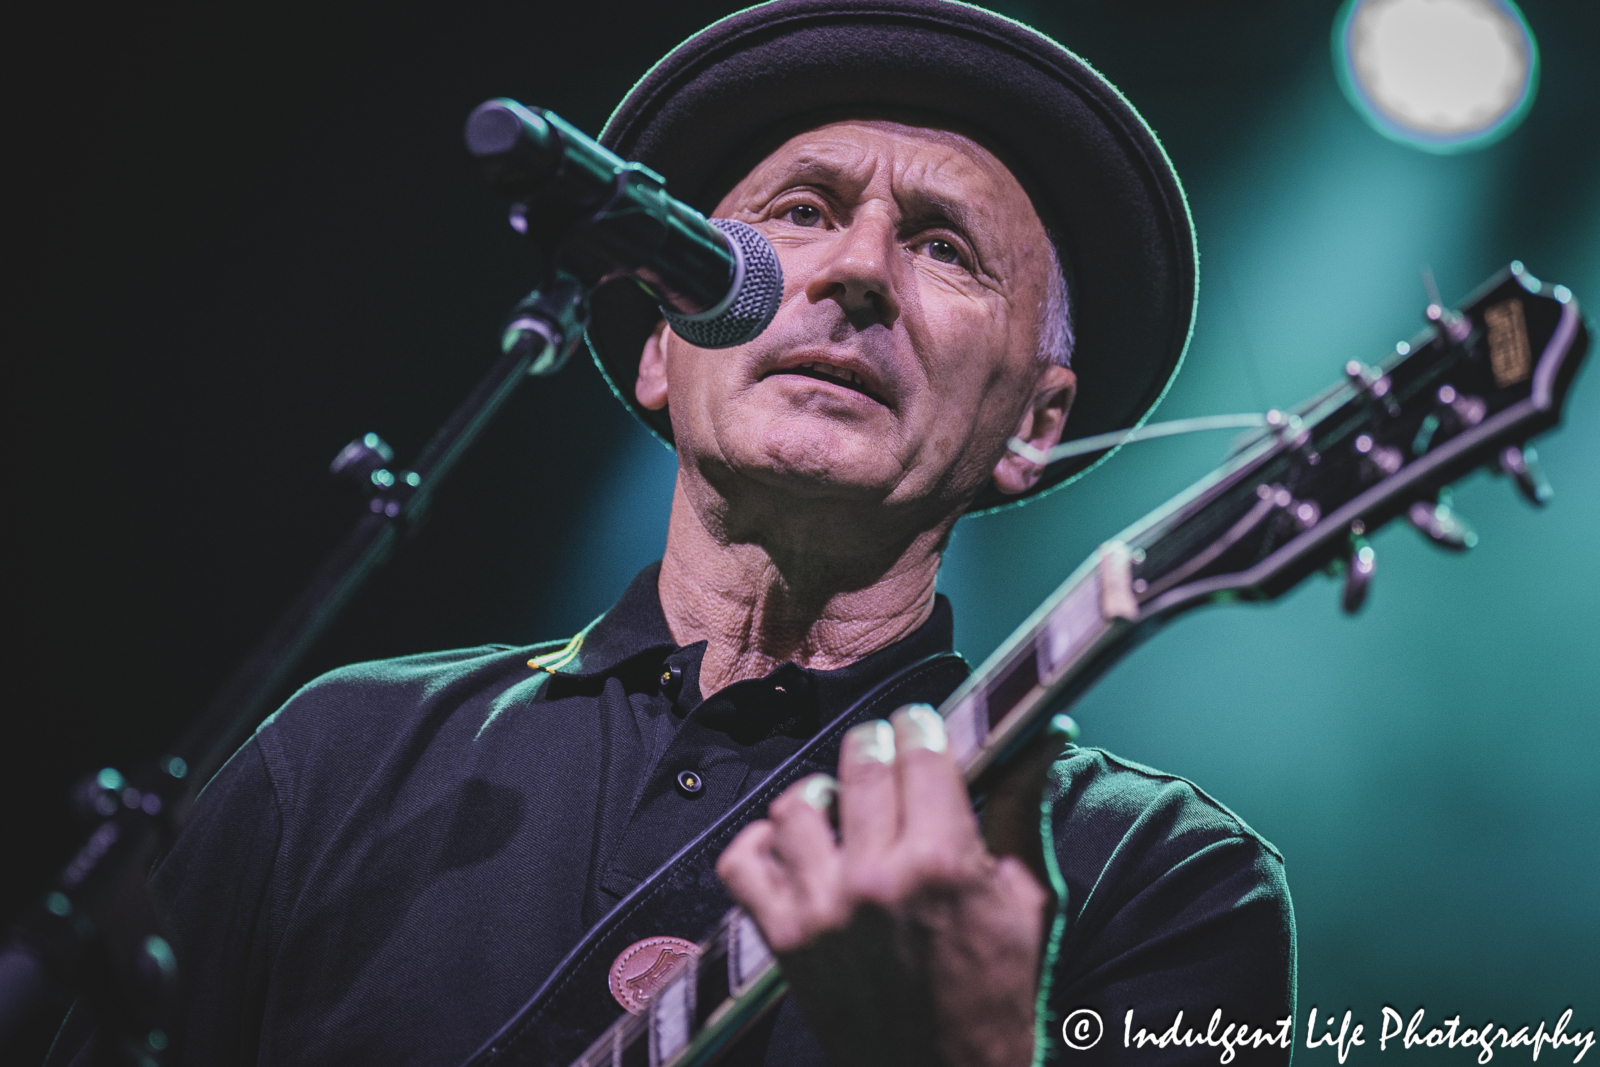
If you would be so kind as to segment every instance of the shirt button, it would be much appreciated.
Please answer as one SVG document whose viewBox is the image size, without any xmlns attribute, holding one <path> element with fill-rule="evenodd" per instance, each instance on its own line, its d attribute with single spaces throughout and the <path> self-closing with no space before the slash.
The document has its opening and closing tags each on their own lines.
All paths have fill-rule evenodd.
<svg viewBox="0 0 1600 1067">
<path fill-rule="evenodd" d="M 670 688 L 675 686 L 681 682 L 682 674 L 682 668 L 677 665 L 671 665 L 664 667 L 660 677 L 660 683 L 665 688 Z"/>
<path fill-rule="evenodd" d="M 691 770 L 684 770 L 679 772 L 676 778 L 676 784 L 680 793 L 686 797 L 693 797 L 701 793 L 704 788 L 703 778 L 697 773 Z"/>
</svg>

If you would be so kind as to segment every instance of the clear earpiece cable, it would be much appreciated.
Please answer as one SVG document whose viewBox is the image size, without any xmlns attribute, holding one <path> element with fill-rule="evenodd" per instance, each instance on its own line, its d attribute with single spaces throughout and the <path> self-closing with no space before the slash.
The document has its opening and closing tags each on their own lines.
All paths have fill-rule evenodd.
<svg viewBox="0 0 1600 1067">
<path fill-rule="evenodd" d="M 1269 425 L 1268 416 L 1260 414 L 1245 413 L 1239 414 L 1199 417 L 1151 424 L 1092 436 L 1062 443 L 1045 452 L 1016 437 L 1009 438 L 1008 446 L 1012 451 L 1033 463 L 1044 467 L 1064 459 L 1092 453 L 1106 451 L 1126 444 L 1172 436 L 1225 429 L 1242 429 L 1257 428 Z"/>
</svg>

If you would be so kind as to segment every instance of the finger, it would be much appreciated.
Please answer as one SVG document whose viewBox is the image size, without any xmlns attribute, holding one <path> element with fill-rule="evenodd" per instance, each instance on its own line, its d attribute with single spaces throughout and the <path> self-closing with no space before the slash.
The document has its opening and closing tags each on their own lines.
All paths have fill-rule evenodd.
<svg viewBox="0 0 1600 1067">
<path fill-rule="evenodd" d="M 930 705 L 922 704 L 899 709 L 891 718 L 898 752 L 900 796 L 905 818 L 902 839 L 908 847 L 920 853 L 957 860 L 981 851 L 966 785 L 949 752 L 942 719 Z"/>
<path fill-rule="evenodd" d="M 781 906 L 792 894 L 787 873 L 774 855 L 772 845 L 774 828 L 768 820 L 759 820 L 748 825 L 739 833 L 719 857 L 716 866 L 718 876 L 727 888 L 731 897 L 760 921 L 759 911 Z"/>
<path fill-rule="evenodd" d="M 839 806 L 840 836 L 848 856 L 882 854 L 892 846 L 900 831 L 901 815 L 895 770 L 896 740 L 893 728 L 884 720 L 875 720 L 855 726 L 846 734 L 841 750 L 839 770 L 840 788 Z"/>
<path fill-rule="evenodd" d="M 775 831 L 771 821 L 763 820 L 749 825 L 737 836 L 718 860 L 717 871 L 732 897 L 755 921 L 768 945 L 775 951 L 791 951 L 804 943 L 807 937 L 807 925 L 803 909 L 798 905 L 796 889 L 789 872 L 777 861 L 772 845 Z"/>
<path fill-rule="evenodd" d="M 809 777 L 789 789 L 772 804 L 768 815 L 772 830 L 771 852 L 780 868 L 787 887 L 808 928 L 815 930 L 829 927 L 840 920 L 841 905 L 839 887 L 840 851 L 827 815 L 838 792 L 838 783 L 828 775 L 817 774 Z"/>
</svg>

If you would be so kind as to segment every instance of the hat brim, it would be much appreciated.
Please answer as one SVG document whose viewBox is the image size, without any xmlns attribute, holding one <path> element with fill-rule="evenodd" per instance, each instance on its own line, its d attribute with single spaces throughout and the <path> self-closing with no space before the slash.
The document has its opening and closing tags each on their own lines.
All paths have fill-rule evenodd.
<svg viewBox="0 0 1600 1067">
<path fill-rule="evenodd" d="M 973 6 L 942 0 L 774 0 L 724 18 L 676 47 L 636 84 L 609 119 L 599 141 L 624 158 L 640 161 L 665 176 L 672 194 L 708 214 L 737 177 L 728 172 L 776 129 L 793 128 L 810 113 L 897 110 L 947 118 L 955 128 L 973 131 L 1017 172 L 1069 266 L 1075 344 L 1072 361 L 1080 385 L 1065 439 L 1078 439 L 1138 425 L 1159 401 L 1179 367 L 1192 332 L 1198 276 L 1192 221 L 1179 179 L 1153 131 L 1113 86 L 1065 47 L 1019 23 Z M 589 342 L 597 363 L 617 396 L 669 445 L 673 433 L 667 412 L 644 409 L 632 395 L 642 346 L 661 315 L 642 290 L 623 280 L 595 292 Z M 1008 497 L 987 486 L 968 511 L 982 511 L 1018 502 L 1065 483 L 1109 454 L 1100 452 L 1053 463 L 1029 493 Z"/>
</svg>

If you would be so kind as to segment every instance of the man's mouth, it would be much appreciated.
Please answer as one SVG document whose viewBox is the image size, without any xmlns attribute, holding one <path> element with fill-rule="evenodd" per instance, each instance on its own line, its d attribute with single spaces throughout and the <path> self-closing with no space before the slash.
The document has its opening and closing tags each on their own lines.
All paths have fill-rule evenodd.
<svg viewBox="0 0 1600 1067">
<path fill-rule="evenodd" d="M 797 375 L 831 383 L 850 389 L 880 404 L 887 405 L 883 397 L 873 390 L 862 376 L 846 368 L 822 362 L 807 362 L 771 372 L 767 377 L 778 375 Z"/>
</svg>

